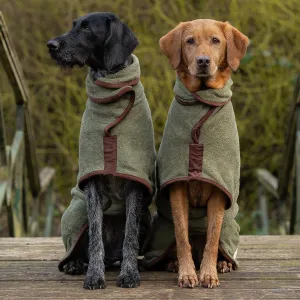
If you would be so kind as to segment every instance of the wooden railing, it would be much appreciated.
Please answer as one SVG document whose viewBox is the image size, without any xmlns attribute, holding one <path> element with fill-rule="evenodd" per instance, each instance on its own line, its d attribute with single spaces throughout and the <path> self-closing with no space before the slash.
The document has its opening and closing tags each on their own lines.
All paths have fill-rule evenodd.
<svg viewBox="0 0 300 300">
<path fill-rule="evenodd" d="M 14 93 L 16 105 L 16 129 L 11 146 L 7 145 L 5 126 L 1 97 L 1 84 L 0 87 L 0 211 L 2 214 L 4 205 L 7 209 L 9 228 L 9 232 L 10 236 L 33 236 L 41 234 L 41 223 L 44 223 L 44 236 L 50 236 L 52 223 L 54 199 L 53 188 L 54 169 L 47 167 L 39 171 L 36 158 L 35 143 L 29 107 L 30 94 L 26 85 L 21 67 L 9 36 L 7 27 L 2 13 L 0 11 L 0 59 Z M 46 211 L 45 215 L 41 217 L 41 201 L 46 200 Z M 44 222 L 39 221 L 44 218 Z"/>
<path fill-rule="evenodd" d="M 300 77 L 298 77 L 296 83 L 287 125 L 287 131 L 285 135 L 285 147 L 280 168 L 278 171 L 279 177 L 277 178 L 266 169 L 262 169 L 260 168 L 256 170 L 256 175 L 259 182 L 260 183 L 258 196 L 260 209 L 260 214 L 263 234 L 269 234 L 269 224 L 267 194 L 271 195 L 272 199 L 275 199 L 277 208 L 276 219 L 277 229 L 277 233 L 282 234 L 300 234 Z M 290 211 L 286 210 L 289 206 L 291 207 Z"/>
</svg>

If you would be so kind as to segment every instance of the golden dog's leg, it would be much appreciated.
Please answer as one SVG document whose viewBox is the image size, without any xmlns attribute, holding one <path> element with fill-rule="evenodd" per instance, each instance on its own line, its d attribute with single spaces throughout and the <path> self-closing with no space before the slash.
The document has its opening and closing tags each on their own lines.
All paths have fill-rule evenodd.
<svg viewBox="0 0 300 300">
<path fill-rule="evenodd" d="M 192 256 L 188 233 L 188 213 L 189 203 L 187 195 L 187 187 L 186 183 L 176 183 L 171 186 L 170 191 L 170 197 L 172 212 L 173 220 L 175 229 L 175 233 L 177 249 L 177 254 L 179 266 L 178 286 L 182 287 L 193 287 L 198 284 L 198 281 Z"/>
<path fill-rule="evenodd" d="M 201 262 L 199 281 L 202 286 L 212 288 L 219 285 L 219 282 L 217 274 L 217 262 L 219 241 L 222 224 L 224 215 L 225 207 L 225 196 L 219 189 L 215 189 L 208 200 L 207 207 L 208 222 L 207 235 L 207 239 L 203 255 L 202 264 Z"/>
</svg>

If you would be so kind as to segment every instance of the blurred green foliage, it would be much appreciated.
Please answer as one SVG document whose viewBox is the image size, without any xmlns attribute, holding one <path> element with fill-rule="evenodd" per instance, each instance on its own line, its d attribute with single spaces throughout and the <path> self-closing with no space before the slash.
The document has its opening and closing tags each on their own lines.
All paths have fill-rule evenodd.
<svg viewBox="0 0 300 300">
<path fill-rule="evenodd" d="M 50 58 L 45 44 L 48 40 L 67 31 L 71 27 L 73 19 L 92 11 L 110 11 L 115 13 L 132 28 L 141 43 L 135 51 L 140 60 L 142 72 L 142 80 L 152 111 L 155 128 L 157 146 L 159 146 L 169 106 L 172 99 L 175 74 L 164 55 L 159 51 L 158 39 L 180 22 L 200 18 L 209 18 L 230 22 L 251 39 L 251 44 L 238 72 L 233 75 L 234 85 L 233 103 L 235 108 L 240 136 L 242 163 L 241 191 L 239 201 L 241 209 L 239 220 L 243 233 L 254 233 L 257 214 L 257 183 L 254 176 L 254 168 L 265 167 L 277 175 L 284 147 L 284 132 L 291 100 L 295 77 L 300 68 L 300 9 L 299 0 L 164 0 L 13 0 L 0 0 L 0 9 L 4 14 L 28 82 L 32 96 L 30 107 L 32 113 L 40 166 L 53 165 L 58 169 L 56 183 L 62 205 L 67 206 L 70 200 L 69 191 L 76 181 L 78 148 L 78 137 L 81 117 L 85 107 L 86 96 L 85 83 L 86 69 L 74 69 L 70 75 L 60 70 Z M 7 118 L 8 136 L 12 133 L 15 107 L 12 94 L 4 74 L 0 71 L 1 93 Z M 274 213 L 270 204 L 270 215 Z"/>
</svg>

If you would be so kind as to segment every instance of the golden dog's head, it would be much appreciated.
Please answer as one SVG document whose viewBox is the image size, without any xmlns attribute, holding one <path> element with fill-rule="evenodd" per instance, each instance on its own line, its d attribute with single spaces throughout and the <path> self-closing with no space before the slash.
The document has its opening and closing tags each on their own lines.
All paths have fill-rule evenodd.
<svg viewBox="0 0 300 300">
<path fill-rule="evenodd" d="M 230 70 L 236 70 L 239 66 L 241 60 L 246 52 L 249 41 L 247 37 L 227 22 L 222 22 L 206 19 L 200 19 L 181 23 L 160 39 L 160 48 L 169 59 L 172 67 L 180 72 L 184 72 L 200 80 L 203 79 L 218 88 L 222 87 L 225 83 L 230 75 Z"/>
</svg>

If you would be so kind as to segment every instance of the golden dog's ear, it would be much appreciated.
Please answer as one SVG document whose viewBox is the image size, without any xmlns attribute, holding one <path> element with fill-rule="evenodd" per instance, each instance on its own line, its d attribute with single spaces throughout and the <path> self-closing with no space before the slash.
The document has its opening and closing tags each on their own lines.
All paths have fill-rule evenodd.
<svg viewBox="0 0 300 300">
<path fill-rule="evenodd" d="M 159 44 L 162 51 L 168 58 L 174 70 L 177 69 L 180 63 L 181 59 L 181 47 L 182 31 L 185 24 L 186 23 L 181 23 L 178 25 L 172 30 L 164 36 L 159 40 Z"/>
<path fill-rule="evenodd" d="M 243 34 L 238 30 L 227 22 L 225 22 L 224 32 L 226 40 L 227 40 L 227 61 L 230 68 L 235 71 L 239 66 L 241 60 L 244 56 L 246 52 L 249 42 L 249 41 L 248 37 Z"/>
</svg>

